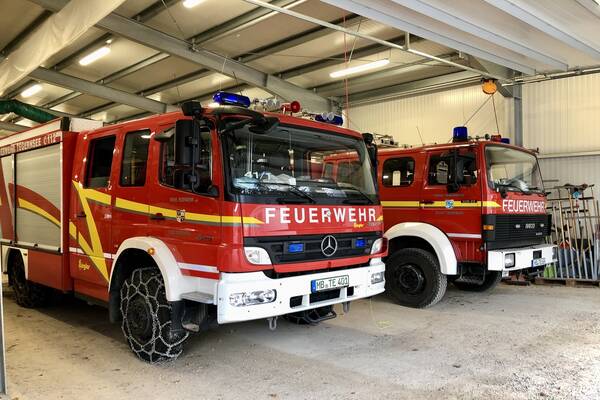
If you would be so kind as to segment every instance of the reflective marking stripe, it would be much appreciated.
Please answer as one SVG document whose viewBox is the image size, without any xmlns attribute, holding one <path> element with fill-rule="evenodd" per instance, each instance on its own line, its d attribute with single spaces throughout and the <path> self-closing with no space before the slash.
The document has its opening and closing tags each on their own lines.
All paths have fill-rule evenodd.
<svg viewBox="0 0 600 400">
<path fill-rule="evenodd" d="M 481 234 L 472 234 L 454 233 L 449 233 L 447 234 L 449 237 L 462 238 L 468 238 L 479 239 L 482 237 Z"/>
<path fill-rule="evenodd" d="M 447 203 L 444 199 L 444 201 L 435 201 L 432 203 L 426 204 L 419 201 L 381 201 L 381 205 L 384 207 L 394 207 L 401 208 L 406 207 L 441 208 L 447 208 Z M 495 208 L 502 207 L 494 201 L 467 201 L 455 200 L 450 208 L 473 208 L 486 207 Z"/>
<path fill-rule="evenodd" d="M 86 255 L 84 251 L 82 249 L 75 247 L 69 247 L 69 252 L 81 255 Z M 115 254 L 105 253 L 103 253 L 103 257 L 107 259 L 111 259 L 115 257 Z"/>
<path fill-rule="evenodd" d="M 217 267 L 213 266 L 202 265 L 183 263 L 178 263 L 180 268 L 184 269 L 197 271 L 214 273 L 218 273 L 219 271 Z"/>
<path fill-rule="evenodd" d="M 419 207 L 420 204 L 419 201 L 381 201 L 381 205 L 384 207 Z"/>
</svg>

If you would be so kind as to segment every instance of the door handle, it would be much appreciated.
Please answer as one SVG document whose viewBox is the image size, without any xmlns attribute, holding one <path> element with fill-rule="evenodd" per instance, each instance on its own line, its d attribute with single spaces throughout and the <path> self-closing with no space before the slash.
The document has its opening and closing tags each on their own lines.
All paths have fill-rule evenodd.
<svg viewBox="0 0 600 400">
<path fill-rule="evenodd" d="M 151 221 L 152 220 L 165 220 L 165 218 L 163 214 L 161 213 L 156 213 L 150 216 Z"/>
<path fill-rule="evenodd" d="M 85 212 L 80 212 L 76 214 L 76 217 L 79 218 L 85 218 L 86 216 Z"/>
</svg>

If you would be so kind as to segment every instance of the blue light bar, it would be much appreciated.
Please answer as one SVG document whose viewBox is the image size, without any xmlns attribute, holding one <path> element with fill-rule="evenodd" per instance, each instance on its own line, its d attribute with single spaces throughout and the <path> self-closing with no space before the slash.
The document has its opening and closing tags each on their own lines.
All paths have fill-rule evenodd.
<svg viewBox="0 0 600 400">
<path fill-rule="evenodd" d="M 221 105 L 229 105 L 238 106 L 246 108 L 250 106 L 251 102 L 250 98 L 246 96 L 240 95 L 234 93 L 224 92 L 218 92 L 213 95 L 213 101 Z"/>
<path fill-rule="evenodd" d="M 288 252 L 291 253 L 299 253 L 304 251 L 304 243 L 292 243 L 288 245 Z"/>
<path fill-rule="evenodd" d="M 453 132 L 453 141 L 467 141 L 468 139 L 468 132 L 467 127 L 463 126 L 457 126 L 459 127 L 454 127 Z"/>
<path fill-rule="evenodd" d="M 343 125 L 343 117 L 339 115 L 336 115 L 332 113 L 325 113 L 321 114 L 317 114 L 314 119 L 319 122 L 327 123 L 339 126 Z"/>
<path fill-rule="evenodd" d="M 510 144 L 510 139 L 508 138 L 501 138 L 501 143 Z"/>
<path fill-rule="evenodd" d="M 355 247 L 358 248 L 362 248 L 366 247 L 366 239 L 362 238 L 360 238 L 355 240 Z"/>
</svg>

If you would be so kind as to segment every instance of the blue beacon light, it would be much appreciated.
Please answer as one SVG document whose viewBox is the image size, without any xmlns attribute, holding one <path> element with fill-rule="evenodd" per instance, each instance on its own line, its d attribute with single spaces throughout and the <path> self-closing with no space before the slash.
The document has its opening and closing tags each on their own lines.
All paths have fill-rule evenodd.
<svg viewBox="0 0 600 400">
<path fill-rule="evenodd" d="M 224 92 L 221 91 L 214 94 L 213 97 L 213 101 L 221 105 L 227 105 L 238 106 L 246 108 L 250 106 L 251 102 L 250 98 L 246 96 L 240 95 L 234 93 Z"/>
<path fill-rule="evenodd" d="M 459 127 L 454 127 L 453 132 L 453 140 L 454 142 L 463 141 L 467 141 L 468 139 L 468 132 L 467 127 L 463 126 L 457 126 Z"/>
</svg>

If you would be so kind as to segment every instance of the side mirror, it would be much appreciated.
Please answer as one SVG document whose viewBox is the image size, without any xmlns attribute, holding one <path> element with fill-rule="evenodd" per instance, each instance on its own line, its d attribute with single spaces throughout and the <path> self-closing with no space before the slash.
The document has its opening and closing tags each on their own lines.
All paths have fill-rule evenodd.
<svg viewBox="0 0 600 400">
<path fill-rule="evenodd" d="M 194 162 L 193 158 L 195 149 L 198 144 L 194 132 L 194 120 L 177 120 L 175 128 L 175 137 L 174 156 L 176 165 L 185 167 L 186 166 L 192 167 Z"/>
</svg>

